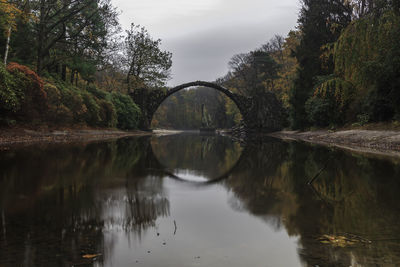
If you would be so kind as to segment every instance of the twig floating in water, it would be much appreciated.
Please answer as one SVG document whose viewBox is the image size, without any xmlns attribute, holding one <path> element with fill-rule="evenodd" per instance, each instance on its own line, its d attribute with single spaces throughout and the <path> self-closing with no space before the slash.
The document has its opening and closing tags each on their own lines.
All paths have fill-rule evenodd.
<svg viewBox="0 0 400 267">
<path fill-rule="evenodd" d="M 174 219 L 174 236 L 176 234 L 177 228 L 176 222 Z"/>
<path fill-rule="evenodd" d="M 307 182 L 308 185 L 311 185 L 314 181 L 322 172 L 327 166 L 329 161 L 328 159 L 324 165 L 312 179 Z"/>
</svg>

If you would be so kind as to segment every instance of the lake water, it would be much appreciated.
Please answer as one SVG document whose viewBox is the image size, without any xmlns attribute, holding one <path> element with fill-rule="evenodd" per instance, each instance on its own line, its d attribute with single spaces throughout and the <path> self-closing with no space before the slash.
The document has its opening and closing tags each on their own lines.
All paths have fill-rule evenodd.
<svg viewBox="0 0 400 267">
<path fill-rule="evenodd" d="M 52 145 L 37 145 L 0 150 L 0 267 L 19 266 L 217 266 L 400 266 L 400 159 L 366 155 L 296 142 L 285 142 L 263 136 L 241 144 L 227 137 L 191 133 L 172 135 L 128 138 L 111 141 L 86 144 Z M 306 183 L 315 177 L 311 186 Z"/>
</svg>

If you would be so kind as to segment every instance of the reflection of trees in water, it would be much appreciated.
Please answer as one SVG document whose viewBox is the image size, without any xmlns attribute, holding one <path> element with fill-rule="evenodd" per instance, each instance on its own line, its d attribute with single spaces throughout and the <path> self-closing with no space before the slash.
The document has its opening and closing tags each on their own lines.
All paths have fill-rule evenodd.
<svg viewBox="0 0 400 267">
<path fill-rule="evenodd" d="M 0 208 L 2 213 L 0 241 L 0 265 L 11 266 L 70 266 L 70 263 L 82 263 L 81 254 L 106 253 L 113 249 L 113 240 L 104 240 L 104 230 L 117 227 L 140 234 L 149 227 L 153 226 L 157 216 L 169 216 L 169 202 L 162 190 L 162 179 L 147 179 L 136 168 L 147 156 L 145 147 L 149 146 L 148 142 L 137 139 L 123 139 L 118 141 L 98 144 L 55 146 L 25 148 L 0 153 Z M 110 215 L 120 214 L 116 218 Z"/>
<path fill-rule="evenodd" d="M 140 233 L 147 228 L 151 226 L 155 226 L 156 219 L 161 216 L 164 217 L 169 216 L 169 202 L 162 192 L 162 180 L 155 177 L 151 178 L 127 181 L 127 200 L 128 204 L 126 207 L 126 218 L 124 227 L 135 230 L 135 232 Z"/>
<path fill-rule="evenodd" d="M 139 238 L 146 229 L 153 226 L 158 216 L 169 216 L 169 202 L 163 190 L 163 181 L 160 174 L 150 172 L 159 167 L 148 138 L 138 138 L 98 144 L 25 148 L 0 152 L 0 266 L 69 266 L 71 262 L 82 262 L 81 253 L 106 253 L 113 250 L 114 240 L 104 240 L 104 230 L 118 227 L 126 231 L 133 231 Z M 305 264 L 325 266 L 348 266 L 354 263 L 367 266 L 380 264 L 384 259 L 399 264 L 399 240 L 386 240 L 400 238 L 399 216 L 400 165 L 389 161 L 364 157 L 336 150 L 296 143 L 283 143 L 272 139 L 264 138 L 249 143 L 230 177 L 224 183 L 234 195 L 229 201 L 235 209 L 247 211 L 261 218 L 278 229 L 283 226 L 290 235 L 299 236 L 299 253 Z M 177 143 L 167 138 L 159 141 L 155 150 L 158 157 L 166 159 L 169 167 L 208 168 L 212 173 L 230 168 L 240 154 L 232 144 L 225 144 L 210 138 L 197 140 L 182 139 Z M 373 242 L 369 247 L 363 245 L 346 248 L 336 248 L 319 242 L 316 238 L 323 234 L 338 234 L 345 232 L 357 234 L 369 239 L 387 239 Z M 305 184 L 328 162 L 327 167 L 313 183 L 316 193 Z"/>
<path fill-rule="evenodd" d="M 400 216 L 399 208 L 400 166 L 390 161 L 364 157 L 337 150 L 331 150 L 318 146 L 312 146 L 295 143 L 284 143 L 272 140 L 264 139 L 246 147 L 240 165 L 236 167 L 231 179 L 227 180 L 225 184 L 239 201 L 231 199 L 230 201 L 236 209 L 246 210 L 260 217 L 278 229 L 283 225 L 290 235 L 298 235 L 300 243 L 299 254 L 306 264 L 312 266 L 349 266 L 356 263 L 366 266 L 381 263 L 384 259 L 400 264 L 400 241 L 376 241 L 368 246 L 358 244 L 349 248 L 333 248 L 332 246 L 320 243 L 317 238 L 324 234 L 354 233 L 371 240 L 400 238 L 400 227 L 398 223 Z M 313 184 L 316 192 L 306 185 L 308 180 L 313 177 L 328 161 L 328 165 Z"/>
</svg>

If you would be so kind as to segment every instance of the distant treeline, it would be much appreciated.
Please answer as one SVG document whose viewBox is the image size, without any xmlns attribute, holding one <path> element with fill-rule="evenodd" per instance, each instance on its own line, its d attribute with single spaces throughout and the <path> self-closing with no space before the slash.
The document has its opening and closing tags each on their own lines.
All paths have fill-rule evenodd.
<svg viewBox="0 0 400 267">
<path fill-rule="evenodd" d="M 301 0 L 302 7 L 299 15 L 297 30 L 290 32 L 286 38 L 277 35 L 270 41 L 254 51 L 233 56 L 229 63 L 230 72 L 219 81 L 232 90 L 253 96 L 258 94 L 258 90 L 271 90 L 277 94 L 288 111 L 288 124 L 294 129 L 305 129 L 313 126 L 324 127 L 334 127 L 349 124 L 361 125 L 369 122 L 400 121 L 400 0 Z"/>
<path fill-rule="evenodd" d="M 198 129 L 203 127 L 202 106 L 204 105 L 206 115 L 210 121 L 210 127 L 223 128 L 230 128 L 241 121 L 241 117 L 240 112 L 232 100 L 214 89 L 202 87 L 180 91 L 174 94 L 164 101 L 155 114 L 152 123 L 152 127 L 158 128 L 181 129 Z"/>
</svg>

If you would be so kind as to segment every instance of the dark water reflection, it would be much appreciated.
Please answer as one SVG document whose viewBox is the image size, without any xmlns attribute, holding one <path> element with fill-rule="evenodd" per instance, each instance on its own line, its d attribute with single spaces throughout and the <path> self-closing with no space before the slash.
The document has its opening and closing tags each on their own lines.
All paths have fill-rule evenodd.
<svg viewBox="0 0 400 267">
<path fill-rule="evenodd" d="M 400 162 L 395 159 L 384 159 L 293 142 L 287 143 L 275 139 L 261 138 L 251 141 L 244 147 L 225 137 L 192 135 L 141 137 L 101 143 L 82 145 L 33 146 L 0 152 L 0 266 L 317 266 L 400 266 Z M 336 235 L 354 234 L 372 243 L 359 242 L 341 247 L 330 243 L 322 243 L 318 238 L 325 234 Z M 322 169 L 312 188 L 306 182 Z M 89 254 L 100 254 L 93 259 L 82 258 Z"/>
<path fill-rule="evenodd" d="M 180 134 L 178 138 L 174 135 L 162 136 L 158 138 L 152 138 L 151 143 L 152 151 L 161 168 L 170 172 L 183 180 L 200 182 L 205 181 L 211 182 L 218 179 L 226 178 L 225 175 L 229 175 L 239 162 L 238 162 L 243 150 L 239 143 L 235 143 L 229 138 L 217 135 L 203 134 L 197 135 L 193 134 Z"/>
</svg>

